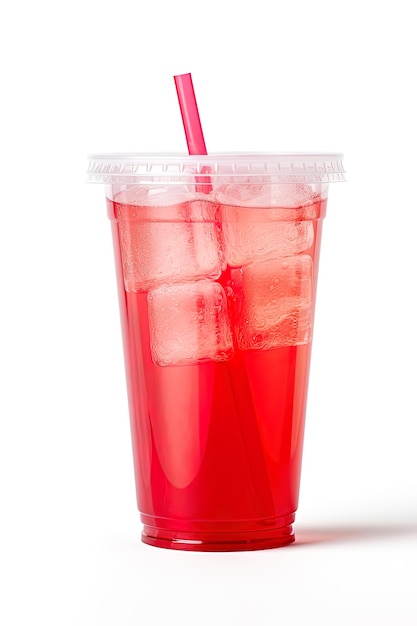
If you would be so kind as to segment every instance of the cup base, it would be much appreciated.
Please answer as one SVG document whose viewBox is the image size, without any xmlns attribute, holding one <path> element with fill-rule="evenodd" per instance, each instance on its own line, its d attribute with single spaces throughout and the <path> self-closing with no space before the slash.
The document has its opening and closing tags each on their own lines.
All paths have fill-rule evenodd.
<svg viewBox="0 0 417 626">
<path fill-rule="evenodd" d="M 242 532 L 225 531 L 211 532 L 198 532 L 176 531 L 144 525 L 141 538 L 144 543 L 161 548 L 190 551 L 219 552 L 248 551 L 268 549 L 287 546 L 295 541 L 292 523 L 288 523 L 270 528 L 270 519 L 267 529 L 246 530 Z M 288 522 L 288 517 L 275 519 L 277 523 Z M 290 517 L 293 522 L 294 516 Z"/>
</svg>

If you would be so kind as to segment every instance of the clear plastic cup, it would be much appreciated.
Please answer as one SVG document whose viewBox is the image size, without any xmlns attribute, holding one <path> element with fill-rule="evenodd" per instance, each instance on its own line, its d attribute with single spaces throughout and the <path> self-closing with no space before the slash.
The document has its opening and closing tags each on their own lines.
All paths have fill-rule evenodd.
<svg viewBox="0 0 417 626">
<path fill-rule="evenodd" d="M 147 544 L 174 549 L 209 551 L 251 550 L 284 546 L 294 541 L 293 524 L 297 508 L 322 222 L 326 212 L 329 183 L 345 180 L 341 154 L 232 154 L 206 156 L 121 154 L 90 156 L 88 181 L 105 184 L 107 208 L 112 227 L 123 336 L 138 507 L 143 525 L 142 540 Z"/>
</svg>

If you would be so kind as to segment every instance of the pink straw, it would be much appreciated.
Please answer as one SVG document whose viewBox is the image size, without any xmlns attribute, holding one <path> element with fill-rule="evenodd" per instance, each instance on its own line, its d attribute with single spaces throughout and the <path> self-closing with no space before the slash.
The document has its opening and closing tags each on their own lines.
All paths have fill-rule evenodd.
<svg viewBox="0 0 417 626">
<path fill-rule="evenodd" d="M 185 132 L 188 149 L 190 155 L 207 155 L 207 153 L 199 113 L 192 81 L 191 73 L 173 76 L 175 83 Z M 207 176 L 196 176 L 195 180 L 197 184 L 196 189 L 197 192 L 210 193 L 212 189 L 210 178 Z M 206 174 L 210 173 L 210 168 L 204 165 L 201 169 L 202 174 Z"/>
<path fill-rule="evenodd" d="M 243 445 L 247 460 L 249 473 L 251 477 L 253 493 L 257 515 L 261 517 L 273 517 L 275 513 L 274 503 L 270 489 L 270 485 L 255 415 L 253 415 L 253 419 L 242 422 L 239 426 Z M 191 76 L 191 73 L 174 76 L 188 149 L 190 155 L 207 155 L 205 143 Z M 200 173 L 206 176 L 195 176 L 196 186 L 196 192 L 210 193 L 212 189 L 210 178 L 206 175 L 210 173 L 210 166 L 203 166 Z M 228 380 L 227 384 L 230 385 L 229 379 L 231 368 L 238 368 L 243 367 L 240 360 L 234 364 L 230 363 L 226 369 L 220 369 L 217 375 L 219 379 L 223 376 Z M 234 375 L 240 378 L 247 375 L 244 369 Z M 210 506 L 214 509 L 216 505 L 214 499 Z M 253 450 L 250 454 L 247 450 Z"/>
<path fill-rule="evenodd" d="M 185 74 L 174 76 L 174 77 L 186 138 L 188 149 L 190 155 L 206 155 L 207 153 L 196 100 L 191 74 Z"/>
</svg>

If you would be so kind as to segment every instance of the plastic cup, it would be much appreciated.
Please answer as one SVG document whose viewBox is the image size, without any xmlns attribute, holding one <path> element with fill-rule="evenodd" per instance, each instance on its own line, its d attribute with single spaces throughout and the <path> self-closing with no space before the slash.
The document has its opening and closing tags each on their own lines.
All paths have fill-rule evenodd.
<svg viewBox="0 0 417 626">
<path fill-rule="evenodd" d="M 329 183 L 345 180 L 340 154 L 223 154 L 206 156 L 109 154 L 91 156 L 88 181 L 105 184 L 108 215 L 111 220 L 124 347 L 138 507 L 143 525 L 142 539 L 146 544 L 173 549 L 205 551 L 234 551 L 280 547 L 294 542 L 293 524 L 297 510 L 322 221 L 326 210 Z"/>
</svg>

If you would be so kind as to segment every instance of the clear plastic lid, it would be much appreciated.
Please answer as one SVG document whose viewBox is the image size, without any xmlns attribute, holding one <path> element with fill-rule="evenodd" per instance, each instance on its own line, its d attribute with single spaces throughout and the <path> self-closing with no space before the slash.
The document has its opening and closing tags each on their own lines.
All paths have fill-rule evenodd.
<svg viewBox="0 0 417 626">
<path fill-rule="evenodd" d="M 184 184 L 197 175 L 200 181 L 204 181 L 204 177 L 214 182 L 220 182 L 223 177 L 233 177 L 237 182 L 240 178 L 246 183 L 264 176 L 270 177 L 273 183 L 322 183 L 341 182 L 345 180 L 342 154 L 332 153 L 222 153 L 198 156 L 183 154 L 119 154 L 106 154 L 90 155 L 86 182 L 109 184 L 127 184 L 163 182 L 167 184 Z"/>
</svg>

